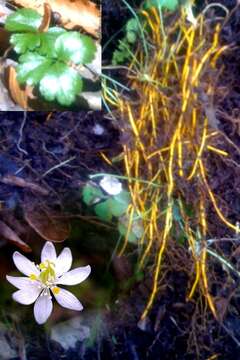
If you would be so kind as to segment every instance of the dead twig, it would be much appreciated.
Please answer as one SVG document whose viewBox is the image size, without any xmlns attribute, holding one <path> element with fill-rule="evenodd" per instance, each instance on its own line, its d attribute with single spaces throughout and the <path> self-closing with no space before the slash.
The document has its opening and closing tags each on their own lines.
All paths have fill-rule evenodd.
<svg viewBox="0 0 240 360">
<path fill-rule="evenodd" d="M 45 196 L 49 194 L 49 191 L 42 187 L 32 182 L 24 180 L 25 179 L 12 175 L 7 175 L 1 178 L 0 177 L 0 182 L 5 183 L 3 184 L 11 185 L 23 188 L 28 188 L 35 192 L 40 193 L 40 194 Z"/>
<path fill-rule="evenodd" d="M 19 131 L 19 135 L 20 135 L 18 140 L 17 145 L 18 150 L 26 155 L 28 155 L 27 151 L 22 148 L 21 147 L 20 145 L 22 141 L 23 129 L 25 125 L 27 117 L 27 113 L 28 112 L 24 111 L 24 115 L 23 120 L 20 127 Z"/>
<path fill-rule="evenodd" d="M 76 158 L 76 156 L 73 156 L 68 159 L 54 166 L 46 171 L 42 176 L 42 178 L 43 178 L 51 172 L 65 165 Z"/>
</svg>

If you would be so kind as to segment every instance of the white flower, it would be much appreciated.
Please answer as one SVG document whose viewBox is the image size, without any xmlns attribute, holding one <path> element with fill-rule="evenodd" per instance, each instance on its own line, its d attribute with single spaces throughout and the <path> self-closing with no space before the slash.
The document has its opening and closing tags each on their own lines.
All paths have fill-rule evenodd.
<svg viewBox="0 0 240 360">
<path fill-rule="evenodd" d="M 34 307 L 34 316 L 38 324 L 42 324 L 46 322 L 52 311 L 53 307 L 51 294 L 53 294 L 57 302 L 64 307 L 72 310 L 81 311 L 83 307 L 79 300 L 70 292 L 62 288 L 58 287 L 58 285 L 75 285 L 80 283 L 88 277 L 91 271 L 91 267 L 89 265 L 84 267 L 79 267 L 70 271 L 72 263 L 72 254 L 70 248 L 64 248 L 58 257 L 57 257 L 54 245 L 50 242 L 46 242 L 41 253 L 41 263 L 37 265 L 18 252 L 14 252 L 13 256 L 13 260 L 18 270 L 28 277 L 15 277 L 7 275 L 7 280 L 19 290 L 13 293 L 13 299 L 21 304 L 29 305 L 35 302 Z"/>
<path fill-rule="evenodd" d="M 122 190 L 122 185 L 120 181 L 116 178 L 110 175 L 105 175 L 101 180 L 99 184 L 103 189 L 105 191 L 110 195 L 118 195 Z"/>
</svg>

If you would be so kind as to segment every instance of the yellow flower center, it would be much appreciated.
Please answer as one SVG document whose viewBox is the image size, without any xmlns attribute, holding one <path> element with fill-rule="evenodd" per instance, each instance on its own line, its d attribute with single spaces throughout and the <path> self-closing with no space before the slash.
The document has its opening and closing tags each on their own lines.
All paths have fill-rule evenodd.
<svg viewBox="0 0 240 360">
<path fill-rule="evenodd" d="M 39 277 L 39 279 L 43 284 L 48 285 L 55 280 L 56 276 L 55 269 L 55 264 L 49 260 L 43 261 L 45 262 L 40 263 L 39 267 L 41 271 Z"/>
<path fill-rule="evenodd" d="M 32 274 L 28 277 L 32 280 L 37 280 L 37 276 L 34 274 Z"/>
</svg>

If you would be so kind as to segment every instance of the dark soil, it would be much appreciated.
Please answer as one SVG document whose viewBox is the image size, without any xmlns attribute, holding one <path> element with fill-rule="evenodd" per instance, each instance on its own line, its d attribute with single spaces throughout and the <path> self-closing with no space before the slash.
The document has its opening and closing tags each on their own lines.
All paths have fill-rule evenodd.
<svg viewBox="0 0 240 360">
<path fill-rule="evenodd" d="M 0 115 L 1 127 L 0 131 L 1 177 L 17 174 L 18 177 L 33 182 L 50 191 L 49 197 L 63 194 L 68 190 L 78 187 L 87 180 L 89 174 L 99 172 L 106 172 L 109 168 L 104 160 L 98 155 L 102 152 L 111 158 L 120 152 L 119 132 L 115 125 L 100 112 L 72 112 L 52 113 L 36 112 L 26 114 L 26 118 L 24 121 L 24 113 L 18 112 L 2 112 Z M 6 186 L 1 188 L 0 199 L 10 189 Z M 24 194 L 24 190 L 18 190 L 18 196 Z M 8 198 L 8 203 L 13 205 L 13 201 Z M 66 165 L 60 165 L 67 161 Z M 13 193 L 17 190 L 14 188 Z"/>
<path fill-rule="evenodd" d="M 185 252 L 175 246 L 176 257 L 167 255 L 168 268 L 165 280 L 166 286 L 160 289 L 154 306 L 145 324 L 137 325 L 152 285 L 152 277 L 151 268 L 147 269 L 141 281 L 136 280 L 133 286 L 126 289 L 122 286 L 129 276 L 128 271 L 121 278 L 113 261 L 109 271 L 117 284 L 112 290 L 109 278 L 103 285 L 110 287 L 110 309 L 103 311 L 103 324 L 107 324 L 107 330 L 100 330 L 93 346 L 89 347 L 79 342 L 75 348 L 65 351 L 60 344 L 50 340 L 46 333 L 29 324 L 23 324 L 23 332 L 26 336 L 27 360 L 52 359 L 90 360 L 95 359 L 138 360 L 153 359 L 174 360 L 240 359 L 240 322 L 239 283 L 236 277 L 232 282 L 221 267 L 213 261 L 212 269 L 216 275 L 211 291 L 223 309 L 224 299 L 229 309 L 222 322 L 217 322 L 206 309 L 200 294 L 198 300 L 193 303 L 185 300 L 191 270 L 183 267 L 188 262 Z M 70 112 L 58 113 L 29 113 L 21 133 L 24 113 L 0 113 L 0 182 L 10 174 L 39 186 L 38 191 L 12 184 L 1 183 L 0 192 L 0 220 L 9 221 L 9 213 L 19 221 L 24 221 L 18 211 L 28 202 L 44 203 L 63 214 L 82 212 L 79 190 L 87 180 L 89 174 L 100 172 L 121 173 L 121 164 L 114 168 L 108 165 L 101 156 L 101 151 L 110 158 L 121 153 L 121 137 L 118 127 L 103 113 L 74 113 Z M 239 151 L 240 139 L 239 117 L 240 99 L 240 80 L 239 75 L 240 65 L 240 8 L 234 10 L 224 26 L 221 35 L 222 43 L 232 45 L 218 65 L 222 70 L 218 85 L 219 95 L 214 101 L 219 126 L 222 131 L 221 147 L 230 153 L 234 163 L 222 160 L 214 156 L 207 160 L 212 189 L 216 192 L 228 218 L 233 222 L 239 221 L 240 201 Z M 129 15 L 128 10 L 118 1 L 104 1 L 103 6 L 103 37 L 104 43 L 124 25 Z M 209 208 L 212 218 L 209 236 L 221 237 L 229 235 L 214 214 L 213 209 Z M 237 245 L 226 243 L 218 247 L 223 255 L 233 254 L 232 260 L 239 269 Z M 105 253 L 93 258 L 99 271 L 94 277 L 100 280 Z M 118 40 L 114 40 L 107 49 L 104 55 L 105 65 L 109 62 Z M 106 230 L 103 234 L 99 229 L 92 229 L 92 239 L 99 233 L 99 238 L 106 236 L 113 237 Z M 12 246 L 2 244 L 2 253 L 8 255 L 13 250 Z M 232 10 L 237 2 L 230 0 L 223 0 L 223 4 Z M 103 133 L 99 135 L 94 134 L 97 124 L 103 128 Z M 130 259 L 120 264 L 122 270 L 129 266 Z M 92 251 L 96 253 L 97 245 L 92 243 Z M 69 196 L 75 205 L 68 203 Z M 116 38 L 123 36 L 120 31 Z M 113 306 L 115 299 L 120 300 Z M 205 314 L 204 318 L 198 314 Z"/>
<path fill-rule="evenodd" d="M 100 112 L 77 112 L 49 113 L 39 112 L 25 114 L 21 112 L 2 112 L 0 116 L 1 125 L 0 134 L 0 202 L 1 206 L 0 213 L 0 219 L 14 230 L 20 237 L 24 237 L 27 243 L 31 242 L 32 233 L 24 220 L 27 211 L 42 211 L 52 218 L 51 213 L 58 217 L 73 216 L 82 212 L 81 190 L 83 186 L 89 179 L 89 174 L 118 172 L 121 170 L 108 165 L 101 155 L 102 154 L 110 158 L 120 153 L 119 131 L 112 122 Z M 27 249 L 19 244 L 23 251 Z M 3 230 L 0 235 L 4 235 Z"/>
</svg>

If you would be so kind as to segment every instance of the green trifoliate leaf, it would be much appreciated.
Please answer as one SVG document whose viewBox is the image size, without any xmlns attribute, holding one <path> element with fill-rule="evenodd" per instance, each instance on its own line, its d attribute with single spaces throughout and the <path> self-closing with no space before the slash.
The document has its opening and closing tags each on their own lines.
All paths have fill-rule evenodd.
<svg viewBox="0 0 240 360">
<path fill-rule="evenodd" d="M 67 30 L 56 27 L 52 27 L 54 28 L 50 28 L 47 33 L 40 33 L 41 44 L 39 49 L 38 50 L 39 53 L 43 55 L 45 55 L 49 57 L 57 57 L 55 46 L 56 39 L 61 35 L 66 32 L 66 31 Z"/>
<path fill-rule="evenodd" d="M 116 217 L 122 216 L 125 212 L 126 213 L 128 207 L 131 199 L 130 200 L 130 195 L 127 191 L 123 190 L 121 193 L 109 199 L 111 211 L 112 215 Z"/>
<path fill-rule="evenodd" d="M 119 194 L 114 196 L 115 200 L 127 206 L 129 205 L 131 199 L 130 194 L 128 191 L 124 190 L 122 190 Z"/>
<path fill-rule="evenodd" d="M 111 203 L 110 199 L 107 200 L 102 202 L 96 205 L 94 208 L 96 214 L 101 220 L 106 221 L 111 221 L 112 217 Z"/>
<path fill-rule="evenodd" d="M 135 32 L 131 31 L 128 31 L 126 37 L 127 35 L 127 39 L 130 44 L 134 44 L 136 42 L 137 38 L 137 36 Z"/>
<path fill-rule="evenodd" d="M 50 67 L 41 80 L 39 89 L 43 97 L 48 101 L 52 101 L 57 100 L 61 105 L 65 106 L 69 106 L 75 101 L 76 95 L 80 93 L 82 89 L 82 80 L 78 73 L 73 69 L 62 63 L 58 62 Z"/>
<path fill-rule="evenodd" d="M 88 184 L 83 188 L 83 192 L 82 194 L 84 203 L 87 205 L 91 205 L 95 203 L 99 200 L 105 197 L 103 193 L 98 187 Z"/>
<path fill-rule="evenodd" d="M 12 35 L 10 39 L 10 43 L 14 46 L 14 50 L 18 53 L 24 53 L 29 50 L 33 50 L 38 47 L 40 46 L 40 41 L 41 43 L 40 36 L 40 35 L 36 33 L 26 33 L 22 34 L 16 34 Z"/>
<path fill-rule="evenodd" d="M 136 32 L 139 31 L 139 27 L 138 22 L 136 18 L 132 18 L 127 22 L 126 26 L 126 30 L 128 31 L 132 31 Z"/>
<path fill-rule="evenodd" d="M 92 39 L 88 36 L 79 34 L 78 32 L 70 32 L 62 35 L 58 37 L 55 44 L 55 48 L 57 53 L 58 58 L 64 61 L 71 61 L 77 64 L 87 64 L 92 62 L 95 56 L 96 46 Z"/>
<path fill-rule="evenodd" d="M 56 36 L 63 35 L 61 34 L 68 32 L 64 29 L 59 27 L 51 27 L 50 29 L 49 27 L 47 34 Z"/>
<path fill-rule="evenodd" d="M 44 57 L 38 54 L 29 52 L 21 56 L 19 59 L 20 64 L 17 67 L 17 78 L 20 84 L 36 85 L 41 80 L 44 75 L 48 70 L 50 65 L 51 65 L 51 60 Z"/>
<path fill-rule="evenodd" d="M 41 24 L 42 20 L 42 16 L 39 13 L 32 9 L 20 9 L 15 12 L 7 17 L 5 24 L 5 29 L 11 32 L 36 32 Z"/>
<path fill-rule="evenodd" d="M 62 63 L 58 62 L 53 63 L 53 60 L 35 53 L 26 53 L 19 58 L 20 64 L 17 68 L 17 78 L 20 84 L 24 84 L 33 85 L 40 84 L 40 91 L 43 97 L 48 101 L 52 101 L 57 100 L 61 104 L 65 106 L 71 105 L 74 102 L 76 95 L 80 93 L 82 89 L 82 79 L 75 70 Z"/>
<path fill-rule="evenodd" d="M 63 29 L 57 28 L 50 28 L 48 32 L 40 33 L 34 33 L 34 32 L 19 34 L 15 34 L 11 36 L 10 41 L 14 46 L 14 50 L 18 53 L 24 53 L 30 51 L 36 50 L 40 55 L 45 55 L 49 57 L 56 57 L 55 44 L 56 38 L 65 32 L 67 32 Z"/>
<path fill-rule="evenodd" d="M 112 63 L 114 65 L 122 64 L 124 61 L 129 60 L 130 55 L 129 54 L 126 50 L 121 49 L 119 50 L 115 50 L 113 54 Z"/>
<path fill-rule="evenodd" d="M 128 206 L 130 202 L 130 196 L 128 192 L 124 190 L 117 195 L 110 197 L 105 201 L 102 202 L 98 204 L 94 207 L 96 215 L 103 220 L 107 221 L 111 220 L 113 216 L 118 217 L 119 217 L 126 213 Z"/>
<path fill-rule="evenodd" d="M 176 9 L 179 5 L 179 1 L 177 0 L 146 0 L 145 3 L 145 8 L 156 7 L 160 7 L 165 8 L 172 11 L 176 10 Z"/>
<path fill-rule="evenodd" d="M 137 38 L 137 34 L 139 30 L 139 27 L 137 19 L 133 18 L 129 20 L 126 25 L 126 37 L 128 42 L 132 44 L 134 44 L 136 42 Z"/>
</svg>

